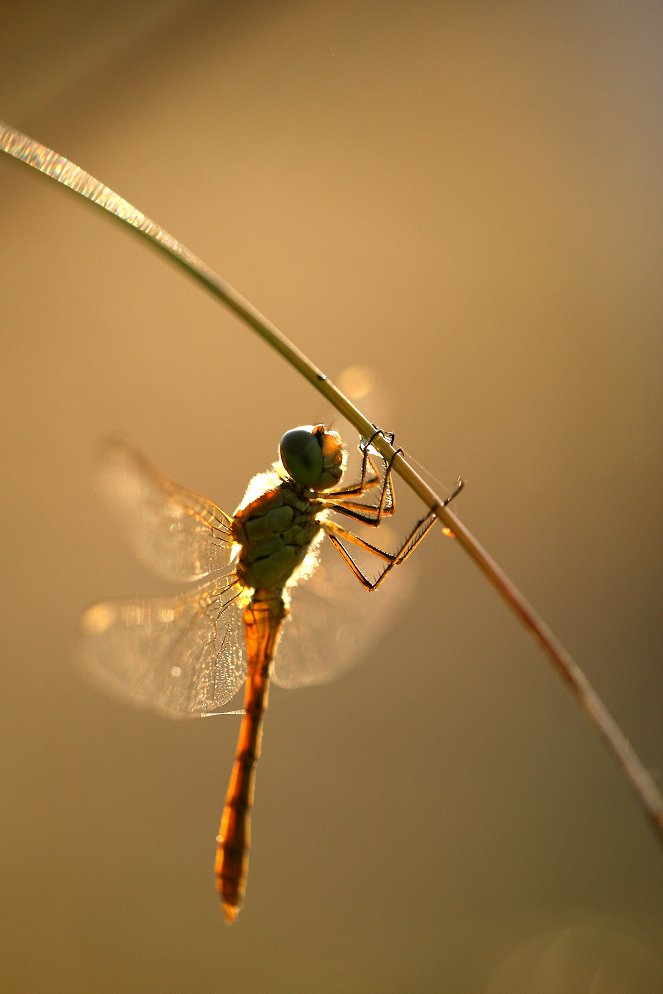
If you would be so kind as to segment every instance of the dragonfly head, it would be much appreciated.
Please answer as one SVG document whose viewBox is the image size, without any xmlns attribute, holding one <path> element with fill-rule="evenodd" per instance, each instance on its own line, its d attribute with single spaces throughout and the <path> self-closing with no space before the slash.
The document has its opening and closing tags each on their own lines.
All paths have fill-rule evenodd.
<svg viewBox="0 0 663 994">
<path fill-rule="evenodd" d="M 334 487 L 342 477 L 344 466 L 344 452 L 340 434 L 320 424 L 313 426 L 301 426 L 287 431 L 281 439 L 279 448 L 281 461 L 287 473 L 294 482 L 317 492 L 328 490 Z"/>
</svg>

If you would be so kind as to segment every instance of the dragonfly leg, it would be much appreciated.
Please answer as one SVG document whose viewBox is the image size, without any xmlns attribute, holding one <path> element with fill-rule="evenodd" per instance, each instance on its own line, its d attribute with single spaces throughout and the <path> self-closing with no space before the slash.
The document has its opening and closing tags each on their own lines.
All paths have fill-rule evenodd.
<svg viewBox="0 0 663 994">
<path fill-rule="evenodd" d="M 352 532 L 333 521 L 328 520 L 323 523 L 323 528 L 334 546 L 363 587 L 369 591 L 376 589 L 393 567 L 402 563 L 410 556 L 434 524 L 437 516 L 437 506 L 434 507 L 416 524 L 397 551 L 393 553 L 387 552 L 367 542 Z M 386 565 L 375 579 L 370 581 L 344 544 L 348 542 L 385 561 Z M 453 500 L 463 487 L 463 481 L 459 480 L 457 485 L 441 506 L 445 506 Z"/>
<path fill-rule="evenodd" d="M 332 543 L 363 587 L 369 591 L 376 589 L 395 565 L 402 563 L 414 550 L 431 528 L 435 520 L 435 512 L 430 513 L 418 523 L 398 551 L 394 553 L 390 553 L 368 543 L 355 534 L 335 523 L 328 521 L 324 523 L 323 527 Z M 342 540 L 349 542 L 386 561 L 386 565 L 374 580 L 368 578 L 359 565 L 345 546 Z"/>
<path fill-rule="evenodd" d="M 368 440 L 362 439 L 358 447 L 362 453 L 362 464 L 360 480 L 354 484 L 336 489 L 330 492 L 330 497 L 337 499 L 344 500 L 353 496 L 360 496 L 368 489 L 378 485 L 380 478 L 380 471 L 376 462 L 369 450 L 373 440 L 380 434 L 392 444 L 395 436 L 390 432 L 386 432 L 381 429 L 377 429 Z M 367 469 L 370 463 L 370 471 Z"/>
<path fill-rule="evenodd" d="M 385 464 L 385 472 L 377 504 L 367 504 L 351 499 L 355 496 L 359 496 L 366 490 L 367 486 L 362 489 L 350 488 L 340 491 L 332 491 L 327 498 L 322 498 L 325 507 L 374 527 L 379 524 L 383 516 L 394 514 L 396 504 L 392 476 L 392 467 L 394 459 L 402 450 L 398 449 L 391 457 L 388 463 L 383 460 Z M 367 457 L 369 459 L 374 470 L 378 469 L 368 451 L 371 443 L 377 434 L 386 434 L 377 430 L 364 447 L 364 461 L 362 469 L 362 478 L 364 477 Z M 394 434 L 388 433 L 386 437 L 393 443 Z"/>
</svg>

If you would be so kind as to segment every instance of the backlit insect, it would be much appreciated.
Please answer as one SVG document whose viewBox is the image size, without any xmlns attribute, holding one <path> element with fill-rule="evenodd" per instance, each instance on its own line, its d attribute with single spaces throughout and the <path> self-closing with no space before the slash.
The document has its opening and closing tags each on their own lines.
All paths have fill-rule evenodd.
<svg viewBox="0 0 663 994">
<path fill-rule="evenodd" d="M 86 668 L 109 687 L 136 703 L 173 717 L 204 716 L 219 712 L 246 680 L 244 708 L 237 750 L 217 840 L 216 879 L 227 922 L 235 920 L 246 886 L 255 772 L 270 679 L 287 687 L 329 679 L 335 668 L 333 641 L 302 655 L 308 664 L 299 670 L 277 646 L 284 630 L 287 635 L 291 591 L 315 572 L 318 543 L 327 536 L 364 589 L 375 590 L 393 568 L 409 556 L 436 521 L 433 509 L 421 519 L 395 553 L 385 552 L 342 526 L 332 515 L 340 515 L 374 528 L 395 509 L 391 469 L 370 445 L 380 431 L 360 446 L 362 458 L 360 479 L 352 486 L 340 486 L 346 455 L 338 433 L 320 424 L 295 428 L 283 434 L 275 469 L 254 478 L 233 517 L 209 500 L 172 482 L 126 442 L 110 442 L 103 463 L 104 484 L 124 518 L 139 557 L 169 579 L 196 582 L 187 592 L 174 597 L 108 600 L 94 603 L 82 617 L 81 657 Z M 355 545 L 382 562 L 382 571 L 370 581 L 347 546 Z M 369 490 L 376 496 L 373 502 L 360 500 Z M 446 504 L 463 486 L 459 482 Z M 323 623 L 333 626 L 331 613 Z"/>
</svg>

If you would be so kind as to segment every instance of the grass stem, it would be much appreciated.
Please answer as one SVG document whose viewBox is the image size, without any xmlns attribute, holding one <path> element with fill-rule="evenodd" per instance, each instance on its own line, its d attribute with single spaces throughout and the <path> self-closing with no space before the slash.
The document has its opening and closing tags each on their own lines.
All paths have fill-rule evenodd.
<svg viewBox="0 0 663 994">
<path fill-rule="evenodd" d="M 109 188 L 61 155 L 0 121 L 0 149 L 84 198 L 134 230 L 167 255 L 222 302 L 304 376 L 364 438 L 371 437 L 375 427 L 355 405 L 291 342 L 260 312 L 180 242 Z M 493 585 L 508 606 L 541 647 L 617 760 L 645 810 L 659 838 L 663 843 L 663 796 L 650 774 L 580 668 L 509 578 L 459 519 L 400 453 L 394 460 L 393 469 L 429 508 L 434 508 L 442 525 L 452 531 L 459 543 Z M 387 461 L 395 449 L 380 435 L 373 444 Z"/>
</svg>

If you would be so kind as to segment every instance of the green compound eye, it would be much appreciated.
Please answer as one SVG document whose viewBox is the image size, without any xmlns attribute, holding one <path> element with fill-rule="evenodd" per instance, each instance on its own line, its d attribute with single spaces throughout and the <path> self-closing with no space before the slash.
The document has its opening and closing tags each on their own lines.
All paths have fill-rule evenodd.
<svg viewBox="0 0 663 994">
<path fill-rule="evenodd" d="M 323 471 L 323 457 L 320 443 L 313 430 L 313 426 L 303 426 L 286 431 L 280 442 L 280 457 L 284 467 L 289 475 L 296 483 L 314 489 L 320 481 Z"/>
</svg>

